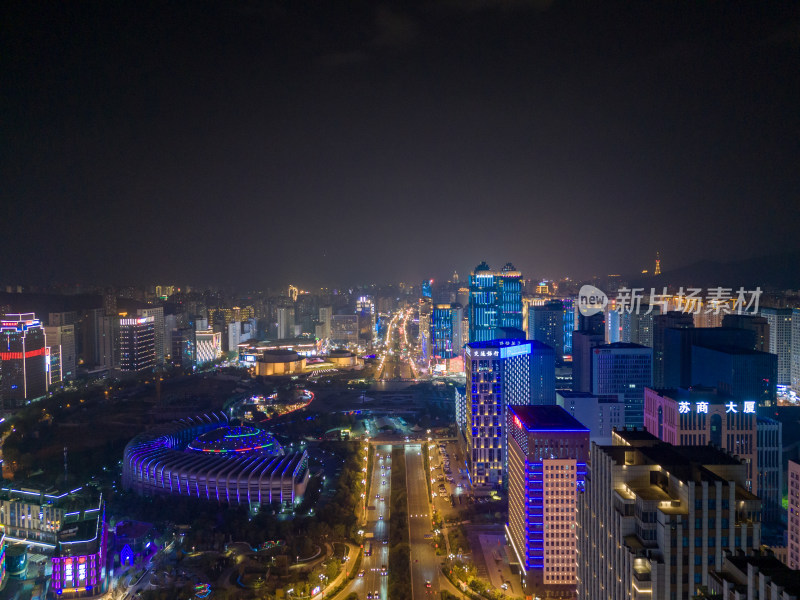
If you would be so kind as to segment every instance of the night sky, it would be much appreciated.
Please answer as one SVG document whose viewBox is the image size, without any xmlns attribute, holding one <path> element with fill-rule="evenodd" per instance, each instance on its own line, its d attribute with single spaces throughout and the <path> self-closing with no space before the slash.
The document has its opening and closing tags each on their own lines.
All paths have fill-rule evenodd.
<svg viewBox="0 0 800 600">
<path fill-rule="evenodd" d="M 800 2 L 557 2 L 513 0 L 339 1 L 107 2 L 18 2 L 0 17 L 0 188 L 4 218 L 0 282 L 213 283 L 251 288 L 291 282 L 306 286 L 422 279 L 466 272 L 483 259 L 498 267 L 510 260 L 528 276 L 551 277 L 636 272 L 650 266 L 658 249 L 666 266 L 800 250 Z"/>
</svg>

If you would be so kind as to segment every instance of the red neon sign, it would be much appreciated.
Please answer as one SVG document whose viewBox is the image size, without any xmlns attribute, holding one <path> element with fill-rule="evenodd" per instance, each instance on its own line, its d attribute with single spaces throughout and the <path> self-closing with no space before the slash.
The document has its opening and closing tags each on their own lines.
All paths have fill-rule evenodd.
<svg viewBox="0 0 800 600">
<path fill-rule="evenodd" d="M 19 360 L 44 355 L 47 353 L 47 348 L 41 348 L 39 349 L 24 353 L 22 352 L 0 352 L 0 360 Z"/>
</svg>

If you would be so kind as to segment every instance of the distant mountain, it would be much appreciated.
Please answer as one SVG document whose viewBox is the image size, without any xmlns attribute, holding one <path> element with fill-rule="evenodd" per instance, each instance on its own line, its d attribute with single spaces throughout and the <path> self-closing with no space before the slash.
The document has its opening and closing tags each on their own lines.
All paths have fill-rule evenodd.
<svg viewBox="0 0 800 600">
<path fill-rule="evenodd" d="M 675 286 L 708 288 L 721 286 L 737 289 L 742 286 L 749 290 L 759 286 L 765 291 L 780 291 L 789 289 L 800 290 L 800 251 L 753 258 L 730 262 L 700 261 L 689 265 L 665 272 L 658 276 L 644 276 L 640 274 L 627 278 L 630 286 L 643 287 Z"/>
</svg>

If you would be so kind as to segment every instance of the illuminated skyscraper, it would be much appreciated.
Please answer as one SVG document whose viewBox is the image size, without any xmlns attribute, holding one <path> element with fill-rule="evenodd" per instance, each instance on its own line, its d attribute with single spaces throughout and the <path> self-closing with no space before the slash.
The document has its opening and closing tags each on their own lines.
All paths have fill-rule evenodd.
<svg viewBox="0 0 800 600">
<path fill-rule="evenodd" d="M 528 595 L 551 597 L 573 597 L 577 573 L 576 534 L 577 499 L 584 487 L 587 459 L 590 448 L 590 431 L 560 406 L 512 406 L 507 409 L 508 452 L 508 492 L 509 518 L 506 528 L 506 536 L 520 570 L 524 592 Z"/>
<path fill-rule="evenodd" d="M 769 353 L 777 355 L 777 385 L 790 385 L 791 381 L 792 322 L 792 308 L 774 308 L 766 307 L 761 309 L 760 313 L 767 321 L 769 325 Z"/>
<path fill-rule="evenodd" d="M 295 321 L 295 309 L 292 307 L 281 307 L 277 309 L 278 321 L 277 335 L 279 339 L 287 339 L 295 337 L 294 335 Z"/>
<path fill-rule="evenodd" d="M 153 307 L 146 309 L 139 309 L 136 314 L 140 317 L 154 317 L 154 336 L 155 358 L 156 365 L 163 365 L 165 361 L 165 355 L 167 352 L 165 345 L 165 324 L 164 311 L 163 307 Z"/>
<path fill-rule="evenodd" d="M 555 357 L 553 349 L 539 342 L 520 339 L 500 339 L 484 342 L 469 343 L 466 347 L 465 363 L 466 377 L 466 418 L 469 424 L 466 428 L 467 458 L 473 485 L 494 487 L 503 485 L 506 465 L 505 409 L 507 405 L 555 404 Z"/>
<path fill-rule="evenodd" d="M 41 323 L 32 312 L 22 314 L 6 314 L 0 325 L 0 387 L 3 403 L 6 408 L 23 405 L 26 401 L 45 396 L 47 392 L 48 378 L 47 374 L 48 362 L 45 331 Z"/>
<path fill-rule="evenodd" d="M 147 317 L 119 317 L 119 324 L 118 369 L 123 372 L 143 372 L 151 370 L 155 367 L 156 360 L 155 345 L 155 317 L 149 316 Z"/>
<path fill-rule="evenodd" d="M 710 445 L 673 446 L 644 431 L 615 431 L 613 445 L 592 445 L 584 492 L 578 498 L 578 600 L 663 600 L 692 598 L 699 586 L 707 585 L 714 570 L 722 570 L 724 551 L 759 549 L 761 542 L 761 500 L 745 489 L 746 467 L 738 458 Z"/>
<path fill-rule="evenodd" d="M 470 277 L 469 342 L 489 341 L 498 337 L 498 329 L 505 328 L 523 329 L 522 314 L 521 274 L 511 263 L 507 263 L 500 271 L 492 271 L 486 263 L 481 262 Z"/>
<path fill-rule="evenodd" d="M 45 330 L 50 363 L 49 374 L 49 381 L 50 385 L 74 379 L 76 375 L 76 352 L 75 325 L 46 326 Z"/>
<path fill-rule="evenodd" d="M 564 304 L 560 301 L 551 301 L 541 306 L 530 306 L 528 312 L 528 339 L 539 341 L 553 347 L 559 358 L 563 356 L 564 340 Z"/>
<path fill-rule="evenodd" d="M 447 360 L 460 355 L 463 349 L 462 329 L 463 309 L 460 304 L 438 304 L 433 307 L 433 311 L 430 320 L 430 331 L 431 345 L 433 357 Z"/>
<path fill-rule="evenodd" d="M 793 460 L 789 460 L 788 465 L 788 508 L 787 512 L 788 518 L 788 566 L 793 569 L 800 569 L 800 463 Z"/>
</svg>

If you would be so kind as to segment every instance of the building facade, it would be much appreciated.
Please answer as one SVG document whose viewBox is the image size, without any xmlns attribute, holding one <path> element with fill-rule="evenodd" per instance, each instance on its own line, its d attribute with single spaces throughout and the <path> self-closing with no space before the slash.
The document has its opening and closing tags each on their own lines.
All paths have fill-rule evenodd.
<svg viewBox="0 0 800 600">
<path fill-rule="evenodd" d="M 622 429 L 625 425 L 625 404 L 617 394 L 596 396 L 588 392 L 580 392 L 565 390 L 556 390 L 556 404 L 564 409 L 590 430 L 590 441 L 602 445 L 612 444 L 612 434 L 615 429 Z"/>
<path fill-rule="evenodd" d="M 555 404 L 554 352 L 544 345 L 521 339 L 503 339 L 467 344 L 465 360 L 466 378 L 466 418 L 469 424 L 466 428 L 467 459 L 473 485 L 479 487 L 498 487 L 504 485 L 506 458 L 505 410 L 507 405 Z"/>
<path fill-rule="evenodd" d="M 615 446 L 592 446 L 584 493 L 578 497 L 578 598 L 582 600 L 667 600 L 691 598 L 699 586 L 708 585 L 711 573 L 722 568 L 724 551 L 757 549 L 761 544 L 760 500 L 744 488 L 745 466 L 725 452 L 710 446 L 672 446 L 643 431 L 615 432 Z"/>
<path fill-rule="evenodd" d="M 800 569 L 800 463 L 793 460 L 788 460 L 788 469 L 787 479 L 788 487 L 787 524 L 787 544 L 788 550 L 787 554 L 788 566 L 792 569 Z"/>
<path fill-rule="evenodd" d="M 693 346 L 692 351 L 692 375 L 693 385 L 713 387 L 739 401 L 755 401 L 758 407 L 767 407 L 776 405 L 777 395 L 777 386 L 776 382 L 778 357 L 774 354 L 736 347 L 703 347 Z"/>
<path fill-rule="evenodd" d="M 46 339 L 50 357 L 49 384 L 53 385 L 74 379 L 77 373 L 75 327 L 72 323 L 68 325 L 45 326 Z"/>
<path fill-rule="evenodd" d="M 758 438 L 756 407 L 754 402 L 738 402 L 727 396 L 720 395 L 716 390 L 701 388 L 670 390 L 655 390 L 646 388 L 644 403 L 644 428 L 658 439 L 679 446 L 690 446 L 711 444 L 739 457 L 746 466 L 745 488 L 755 494 L 759 494 L 757 476 L 759 470 L 757 442 Z"/>
<path fill-rule="evenodd" d="M 792 322 L 793 308 L 777 308 L 765 307 L 760 310 L 760 315 L 767 320 L 769 327 L 769 348 L 768 352 L 777 356 L 777 385 L 791 385 Z"/>
<path fill-rule="evenodd" d="M 56 595 L 63 598 L 84 598 L 97 596 L 107 592 L 107 532 L 105 516 L 105 505 L 101 497 L 98 505 L 91 508 L 85 508 L 66 515 L 59 532 L 54 555 L 51 560 L 52 564 L 52 574 L 51 583 Z"/>
<path fill-rule="evenodd" d="M 643 423 L 644 388 L 652 386 L 652 349 L 638 344 L 620 342 L 596 347 L 592 350 L 592 393 L 596 395 L 617 394 L 625 403 L 625 422 L 627 427 L 641 427 Z"/>
<path fill-rule="evenodd" d="M 551 301 L 541 306 L 530 306 L 528 313 L 527 337 L 531 340 L 535 340 L 551 346 L 556 352 L 559 359 L 563 357 L 564 351 L 564 304 L 560 301 Z"/>
<path fill-rule="evenodd" d="M 155 337 L 155 316 L 141 316 L 139 317 L 119 317 L 119 333 L 116 365 L 119 371 L 129 373 L 141 373 L 154 370 L 156 362 Z"/>
<path fill-rule="evenodd" d="M 486 263 L 482 262 L 475 269 L 470 278 L 469 342 L 481 342 L 493 340 L 497 337 L 497 329 L 504 328 L 523 329 L 522 316 L 522 297 L 521 274 L 511 263 L 507 263 L 500 271 L 491 270 Z"/>
<path fill-rule="evenodd" d="M 506 525 L 506 537 L 521 572 L 522 585 L 526 594 L 572 597 L 575 591 L 577 572 L 575 526 L 578 495 L 583 491 L 588 453 L 590 447 L 589 430 L 559 406 L 511 406 L 507 409 L 508 451 L 508 489 L 509 519 Z"/>
<path fill-rule="evenodd" d="M 44 328 L 33 312 L 22 314 L 5 314 L 0 325 L 0 392 L 2 396 L 3 405 L 8 408 L 22 405 L 28 401 L 47 395 L 49 360 L 47 354 L 46 336 Z"/>
</svg>

